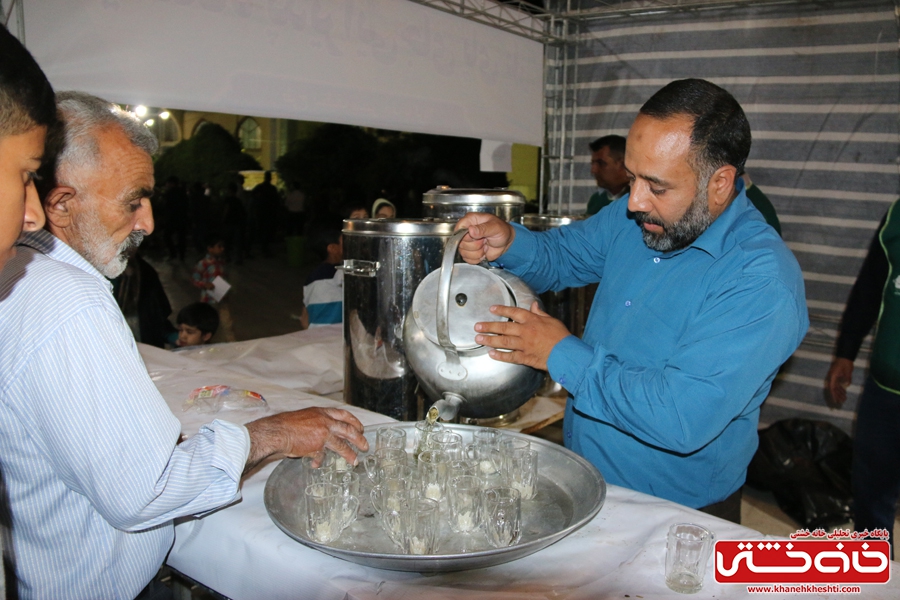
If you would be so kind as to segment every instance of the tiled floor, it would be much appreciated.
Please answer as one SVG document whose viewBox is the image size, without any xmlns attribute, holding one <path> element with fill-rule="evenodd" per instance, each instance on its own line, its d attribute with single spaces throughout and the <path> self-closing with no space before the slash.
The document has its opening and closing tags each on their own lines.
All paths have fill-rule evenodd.
<svg viewBox="0 0 900 600">
<path fill-rule="evenodd" d="M 241 265 L 229 265 L 227 279 L 233 286 L 228 298 L 233 319 L 235 339 L 239 341 L 288 333 L 300 329 L 299 321 L 294 317 L 300 314 L 302 303 L 302 289 L 306 274 L 316 265 L 315 261 L 308 261 L 300 267 L 289 265 L 284 246 L 277 247 L 275 257 L 248 259 Z M 173 308 L 172 321 L 182 307 L 199 299 L 199 291 L 190 284 L 190 276 L 193 265 L 202 257 L 196 252 L 189 252 L 185 262 L 166 261 L 160 252 L 149 249 L 146 257 L 157 270 Z M 778 507 L 771 493 L 756 491 L 745 486 L 742 505 L 742 523 L 746 526 L 767 534 L 785 536 L 797 530 L 799 526 Z M 561 443 L 561 429 L 557 425 L 546 428 L 541 436 Z M 900 535 L 900 520 L 895 525 L 895 536 Z M 220 331 L 214 341 L 224 341 Z"/>
</svg>

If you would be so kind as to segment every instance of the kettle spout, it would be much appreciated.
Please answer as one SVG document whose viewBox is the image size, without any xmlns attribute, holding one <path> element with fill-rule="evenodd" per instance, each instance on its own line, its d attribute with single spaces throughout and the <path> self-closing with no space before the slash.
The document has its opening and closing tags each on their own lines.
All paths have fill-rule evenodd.
<svg viewBox="0 0 900 600">
<path fill-rule="evenodd" d="M 444 421 L 453 421 L 457 416 L 460 406 L 466 401 L 463 397 L 452 392 L 444 392 L 442 398 L 433 404 L 429 411 L 436 410 L 440 419 Z"/>
</svg>

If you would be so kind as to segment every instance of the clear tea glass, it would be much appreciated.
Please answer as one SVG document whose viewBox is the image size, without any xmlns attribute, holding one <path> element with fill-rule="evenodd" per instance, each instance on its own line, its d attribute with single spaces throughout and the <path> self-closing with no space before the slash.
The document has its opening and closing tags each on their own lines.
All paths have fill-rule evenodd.
<svg viewBox="0 0 900 600">
<path fill-rule="evenodd" d="M 697 592 L 701 589 L 706 568 L 716 536 L 708 529 L 699 525 L 687 523 L 673 524 L 669 529 L 667 537 L 665 578 L 667 586 L 674 591 L 687 594 Z"/>
</svg>

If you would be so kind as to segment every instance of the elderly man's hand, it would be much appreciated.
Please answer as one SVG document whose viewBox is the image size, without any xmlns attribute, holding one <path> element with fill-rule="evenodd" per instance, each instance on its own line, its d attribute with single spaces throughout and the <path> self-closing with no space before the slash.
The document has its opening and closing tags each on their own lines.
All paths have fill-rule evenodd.
<svg viewBox="0 0 900 600">
<path fill-rule="evenodd" d="M 495 260 L 505 252 L 513 242 L 515 235 L 515 230 L 510 224 L 493 215 L 482 213 L 469 213 L 458 222 L 454 229 L 468 228 L 468 234 L 460 241 L 459 252 L 465 262 L 472 264 L 477 264 L 483 260 L 491 261 Z"/>
<path fill-rule="evenodd" d="M 826 376 L 826 401 L 829 407 L 834 408 L 841 408 L 846 400 L 846 390 L 852 381 L 853 363 L 851 360 L 844 358 L 835 358 Z"/>
<path fill-rule="evenodd" d="M 245 472 L 269 456 L 277 454 L 293 457 L 321 454 L 326 448 L 336 452 L 351 464 L 356 464 L 356 450 L 365 451 L 369 448 L 367 441 L 363 435 L 363 426 L 355 416 L 343 409 L 315 407 L 296 411 L 282 413 L 257 420 L 246 425 L 252 442 Z"/>
<path fill-rule="evenodd" d="M 495 348 L 512 350 L 510 353 L 492 349 L 489 354 L 493 359 L 504 362 L 523 364 L 542 370 L 547 370 L 547 361 L 554 346 L 570 334 L 563 323 L 539 309 L 537 302 L 533 302 L 530 311 L 520 308 L 494 305 L 489 310 L 493 313 L 513 320 L 504 322 L 477 322 L 475 328 L 479 333 L 475 339 L 478 343 Z"/>
</svg>

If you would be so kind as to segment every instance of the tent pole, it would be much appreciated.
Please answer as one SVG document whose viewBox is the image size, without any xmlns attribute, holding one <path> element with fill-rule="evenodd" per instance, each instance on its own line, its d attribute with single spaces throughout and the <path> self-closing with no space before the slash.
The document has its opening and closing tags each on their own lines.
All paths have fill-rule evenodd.
<svg viewBox="0 0 900 600">
<path fill-rule="evenodd" d="M 2 0 L 0 0 L 0 13 L 2 13 L 4 26 L 9 28 L 9 23 L 14 9 L 16 13 L 17 37 L 22 44 L 25 45 L 24 13 L 23 0 L 11 0 L 11 2 L 8 10 L 4 10 Z"/>
</svg>

